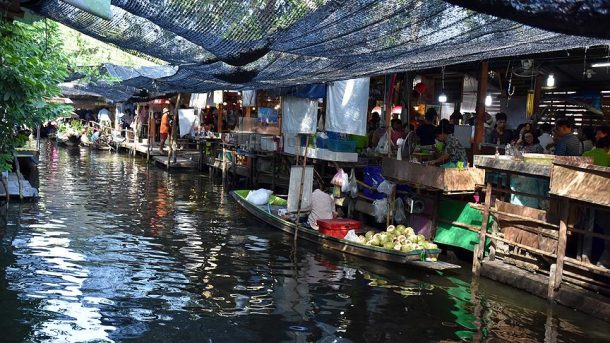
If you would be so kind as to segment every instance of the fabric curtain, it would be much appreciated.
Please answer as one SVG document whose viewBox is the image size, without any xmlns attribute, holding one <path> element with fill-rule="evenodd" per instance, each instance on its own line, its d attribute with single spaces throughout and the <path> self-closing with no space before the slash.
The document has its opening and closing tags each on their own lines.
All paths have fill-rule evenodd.
<svg viewBox="0 0 610 343">
<path fill-rule="evenodd" d="M 301 98 L 290 96 L 283 99 L 283 107 L 282 130 L 286 133 L 302 133 L 311 134 L 316 132 L 317 116 L 317 109 L 318 107 L 317 100 L 312 100 L 305 98 Z"/>
<path fill-rule="evenodd" d="M 361 78 L 342 81 L 337 81 L 328 86 L 328 95 L 326 109 L 326 130 L 341 133 L 360 135 L 366 135 L 367 114 L 370 78 Z"/>
</svg>

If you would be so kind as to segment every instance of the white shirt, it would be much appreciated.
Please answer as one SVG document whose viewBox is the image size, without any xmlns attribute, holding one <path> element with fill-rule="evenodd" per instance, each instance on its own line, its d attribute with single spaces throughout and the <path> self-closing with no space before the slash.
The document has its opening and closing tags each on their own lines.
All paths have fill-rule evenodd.
<svg viewBox="0 0 610 343">
<path fill-rule="evenodd" d="M 539 142 L 543 149 L 544 149 L 545 153 L 549 153 L 549 151 L 546 146 L 552 143 L 553 143 L 553 138 L 550 134 L 546 133 L 544 133 L 539 137 L 538 138 Z"/>
<path fill-rule="evenodd" d="M 110 118 L 110 113 L 107 109 L 103 108 L 98 113 L 98 119 L 100 122 L 105 121 L 111 121 Z"/>
<path fill-rule="evenodd" d="M 308 218 L 308 222 L 311 227 L 317 230 L 318 229 L 317 220 L 320 219 L 333 219 L 334 215 L 334 201 L 332 197 L 328 194 L 324 192 L 317 188 L 312 194 L 311 199 L 312 208 Z"/>
</svg>

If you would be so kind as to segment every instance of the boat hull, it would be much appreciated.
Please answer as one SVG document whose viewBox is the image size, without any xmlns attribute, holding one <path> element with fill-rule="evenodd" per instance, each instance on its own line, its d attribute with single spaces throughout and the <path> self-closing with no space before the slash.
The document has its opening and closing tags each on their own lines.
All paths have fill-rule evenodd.
<svg viewBox="0 0 610 343">
<path fill-rule="evenodd" d="M 294 235 L 296 229 L 298 229 L 297 237 L 314 243 L 321 247 L 375 260 L 403 264 L 425 269 L 440 270 L 455 269 L 460 268 L 460 266 L 444 262 L 436 261 L 421 261 L 421 255 L 417 253 L 410 254 L 381 248 L 368 246 L 322 234 L 315 230 L 308 228 L 299 226 L 298 228 L 296 224 L 285 220 L 271 213 L 263 211 L 246 200 L 235 191 L 231 191 L 231 196 L 245 209 L 260 220 L 272 226 L 290 234 Z M 431 257 L 436 258 L 441 250 L 426 251 L 426 257 Z"/>
</svg>

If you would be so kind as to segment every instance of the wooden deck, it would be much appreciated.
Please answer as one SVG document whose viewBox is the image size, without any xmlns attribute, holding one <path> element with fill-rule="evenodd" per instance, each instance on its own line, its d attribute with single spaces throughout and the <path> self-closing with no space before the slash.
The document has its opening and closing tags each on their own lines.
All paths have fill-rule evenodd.
<svg viewBox="0 0 610 343">
<path fill-rule="evenodd" d="M 3 183 L 0 183 L 0 198 L 6 199 L 7 191 L 10 198 L 20 198 L 19 181 L 16 173 L 9 173 L 8 178 L 4 178 Z M 34 198 L 38 197 L 38 190 L 31 185 L 30 182 L 25 179 L 21 175 L 21 194 L 24 199 Z M 3 186 L 5 182 L 8 189 Z"/>
<path fill-rule="evenodd" d="M 198 163 L 196 159 L 192 159 L 179 156 L 175 160 L 173 159 L 170 160 L 170 168 L 197 168 Z M 157 163 L 167 167 L 168 163 L 168 159 L 167 156 L 153 156 L 153 160 Z"/>
</svg>

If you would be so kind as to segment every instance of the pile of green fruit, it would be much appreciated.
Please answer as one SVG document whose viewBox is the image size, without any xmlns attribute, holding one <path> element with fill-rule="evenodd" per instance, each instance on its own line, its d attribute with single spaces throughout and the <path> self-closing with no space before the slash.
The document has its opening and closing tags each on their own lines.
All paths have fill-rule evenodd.
<svg viewBox="0 0 610 343">
<path fill-rule="evenodd" d="M 426 240 L 422 234 L 416 235 L 411 227 L 406 227 L 402 225 L 395 226 L 391 225 L 387 227 L 385 232 L 368 231 L 365 235 L 359 235 L 359 242 L 362 244 L 380 247 L 405 252 L 405 253 L 418 250 L 427 250 L 438 249 L 437 245 Z"/>
</svg>

